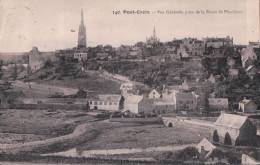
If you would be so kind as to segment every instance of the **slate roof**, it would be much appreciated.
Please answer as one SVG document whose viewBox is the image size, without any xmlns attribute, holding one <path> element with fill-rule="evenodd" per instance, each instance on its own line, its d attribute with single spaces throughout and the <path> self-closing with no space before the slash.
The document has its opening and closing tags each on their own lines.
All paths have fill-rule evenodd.
<svg viewBox="0 0 260 165">
<path fill-rule="evenodd" d="M 215 123 L 216 126 L 221 126 L 228 127 L 236 129 L 240 129 L 244 124 L 248 118 L 247 116 L 243 116 L 231 114 L 222 113 L 219 117 Z"/>
<path fill-rule="evenodd" d="M 113 94 L 108 94 L 106 95 L 98 95 L 99 100 L 105 101 L 118 102 L 119 102 L 122 96 L 121 95 Z"/>
</svg>

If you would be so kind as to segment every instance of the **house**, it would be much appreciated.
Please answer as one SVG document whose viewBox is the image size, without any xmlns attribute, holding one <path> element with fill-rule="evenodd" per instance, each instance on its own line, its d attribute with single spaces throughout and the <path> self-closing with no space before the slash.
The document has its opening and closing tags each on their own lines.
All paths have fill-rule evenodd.
<svg viewBox="0 0 260 165">
<path fill-rule="evenodd" d="M 154 89 L 148 94 L 148 98 L 151 99 L 158 99 L 162 96 L 161 95 L 156 89 Z"/>
<path fill-rule="evenodd" d="M 123 110 L 124 106 L 124 97 L 120 96 L 122 95 L 112 94 L 105 94 L 103 95 L 99 95 L 96 97 L 88 98 L 89 102 L 90 109 L 104 110 L 111 111 L 116 111 Z"/>
<path fill-rule="evenodd" d="M 124 96 L 126 94 L 128 94 L 128 92 L 134 89 L 134 84 L 130 82 L 126 82 L 128 83 L 122 83 L 120 87 L 121 94 Z"/>
<path fill-rule="evenodd" d="M 255 52 L 254 51 L 253 47 L 249 45 L 248 47 L 247 45 L 247 48 L 242 49 L 241 54 L 241 59 L 243 68 L 247 68 L 248 66 L 253 65 L 254 61 L 257 60 L 257 56 Z"/>
<path fill-rule="evenodd" d="M 255 113 L 257 110 L 257 105 L 251 100 L 245 98 L 239 102 L 239 110 L 243 112 L 244 113 Z"/>
<path fill-rule="evenodd" d="M 234 79 L 238 78 L 239 73 L 239 69 L 230 68 L 228 71 L 228 74 L 230 79 Z"/>
<path fill-rule="evenodd" d="M 168 101 L 160 99 L 157 99 L 153 101 L 154 108 L 153 112 L 157 114 L 159 114 L 170 113 L 175 112 L 175 103 L 171 101 Z"/>
<path fill-rule="evenodd" d="M 44 58 L 42 56 L 37 47 L 33 47 L 31 51 L 29 52 L 28 57 L 28 62 L 29 70 L 32 74 L 33 73 L 37 71 L 43 67 L 45 62 Z"/>
<path fill-rule="evenodd" d="M 255 145 L 256 139 L 256 126 L 249 120 L 247 116 L 234 115 L 234 114 L 221 113 L 221 114 L 217 120 L 214 125 L 212 138 L 214 142 L 221 143 L 225 145 L 235 145 L 233 146 L 242 145 Z"/>
<path fill-rule="evenodd" d="M 250 79 L 254 79 L 255 76 L 258 72 L 257 68 L 253 65 L 249 65 L 246 69 L 246 71 L 245 69 L 246 73 L 250 78 Z"/>
<path fill-rule="evenodd" d="M 135 46 L 131 47 L 131 48 L 129 52 L 129 55 L 135 57 L 137 57 L 142 55 L 142 49 L 136 46 Z"/>
<path fill-rule="evenodd" d="M 212 110 L 223 111 L 228 110 L 229 106 L 228 98 L 208 98 L 209 108 Z"/>
<path fill-rule="evenodd" d="M 191 56 L 202 56 L 204 51 L 204 43 L 202 41 L 195 38 L 185 38 L 181 41 L 183 41 L 183 44 L 186 48 L 187 46 L 188 54 Z"/>
<path fill-rule="evenodd" d="M 208 79 L 208 81 L 212 83 L 213 84 L 217 83 L 216 82 L 216 79 L 214 75 L 212 73 Z"/>
<path fill-rule="evenodd" d="M 175 86 L 171 86 L 163 87 L 162 95 L 162 99 L 163 101 L 172 102 L 174 104 L 176 104 L 176 93 L 180 92 L 179 91 L 179 85 Z"/>
<path fill-rule="evenodd" d="M 181 85 L 179 87 L 180 90 L 189 90 L 201 87 L 201 83 L 199 83 L 199 79 L 193 80 L 189 80 L 185 79 Z M 194 74 L 196 74 L 195 72 Z"/>
<path fill-rule="evenodd" d="M 216 146 L 211 143 L 208 139 L 205 138 L 204 137 L 196 147 L 198 151 L 203 159 L 207 159 L 214 150 L 216 147 Z"/>
<path fill-rule="evenodd" d="M 107 60 L 109 56 L 110 55 L 106 52 L 99 52 L 96 54 L 96 58 L 99 60 Z"/>
<path fill-rule="evenodd" d="M 180 45 L 179 50 L 178 48 L 177 53 L 181 60 L 189 60 L 191 58 L 189 49 L 188 48 L 188 47 L 184 45 Z"/>
<path fill-rule="evenodd" d="M 73 55 L 74 59 L 77 59 L 78 61 L 87 60 L 88 54 L 87 52 L 75 52 Z"/>
<path fill-rule="evenodd" d="M 208 38 L 208 37 L 203 39 L 204 44 L 206 49 L 210 47 L 215 48 L 213 49 L 218 49 L 225 46 L 233 46 L 233 38 L 232 38 L 229 36 L 222 38 Z"/>
<path fill-rule="evenodd" d="M 138 114 L 139 113 L 149 114 L 153 112 L 154 108 L 153 104 L 153 100 L 151 99 L 144 98 L 142 95 L 138 95 L 130 94 L 131 95 L 127 95 L 126 99 L 125 97 L 124 110 L 126 111 L 130 111 L 130 112 Z"/>
<path fill-rule="evenodd" d="M 242 154 L 241 163 L 243 165 L 260 165 L 260 160 L 255 159 L 255 158 L 250 156 L 246 154 Z"/>
<path fill-rule="evenodd" d="M 174 108 L 178 111 L 193 111 L 197 109 L 198 101 L 198 97 L 200 97 L 193 92 L 179 92 L 174 96 L 176 96 L 175 101 L 176 99 L 176 108 Z"/>
</svg>

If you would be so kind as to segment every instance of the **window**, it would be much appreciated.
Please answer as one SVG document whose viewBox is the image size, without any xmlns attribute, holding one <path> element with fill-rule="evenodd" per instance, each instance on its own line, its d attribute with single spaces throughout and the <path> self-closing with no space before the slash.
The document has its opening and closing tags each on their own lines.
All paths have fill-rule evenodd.
<svg viewBox="0 0 260 165">
<path fill-rule="evenodd" d="M 107 105 L 107 102 L 105 100 L 104 105 Z"/>
<path fill-rule="evenodd" d="M 90 101 L 89 104 L 92 105 L 92 101 Z"/>
<path fill-rule="evenodd" d="M 115 103 L 114 101 L 114 105 L 117 105 L 116 101 Z"/>
<path fill-rule="evenodd" d="M 102 105 L 102 102 L 100 100 L 99 105 Z"/>
<path fill-rule="evenodd" d="M 97 105 L 97 102 L 95 100 L 94 105 Z"/>
<path fill-rule="evenodd" d="M 109 105 L 112 105 L 112 102 L 109 102 Z"/>
</svg>

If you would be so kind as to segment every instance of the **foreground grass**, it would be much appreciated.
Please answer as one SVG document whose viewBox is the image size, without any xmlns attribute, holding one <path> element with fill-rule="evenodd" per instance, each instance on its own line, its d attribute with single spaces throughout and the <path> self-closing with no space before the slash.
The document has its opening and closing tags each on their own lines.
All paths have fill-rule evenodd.
<svg viewBox="0 0 260 165">
<path fill-rule="evenodd" d="M 99 132 L 97 137 L 91 141 L 82 144 L 79 148 L 80 150 L 101 149 L 109 149 L 132 148 L 144 148 L 160 146 L 175 145 L 197 143 L 205 137 L 208 138 L 210 137 L 210 128 L 182 123 L 180 123 L 171 128 L 166 127 L 162 125 L 157 124 L 151 125 L 140 125 L 116 123 L 100 122 L 95 124 L 94 128 Z"/>
<path fill-rule="evenodd" d="M 64 135 L 68 134 L 72 132 L 76 126 L 82 123 L 94 120 L 96 118 L 86 115 L 85 111 L 75 110 L 70 111 L 58 110 L 54 111 L 42 110 L 13 110 L 0 110 L 0 133 L 1 143 L 16 143 L 32 141 L 45 139 Z"/>
</svg>

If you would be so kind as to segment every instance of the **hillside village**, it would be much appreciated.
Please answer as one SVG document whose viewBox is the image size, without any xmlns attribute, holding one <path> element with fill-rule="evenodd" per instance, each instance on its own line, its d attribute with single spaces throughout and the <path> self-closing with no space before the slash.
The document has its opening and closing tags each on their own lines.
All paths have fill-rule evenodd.
<svg viewBox="0 0 260 165">
<path fill-rule="evenodd" d="M 12 117 L 8 115 L 8 111 L 32 111 L 43 112 L 49 115 L 61 113 L 70 119 L 67 111 L 73 110 L 80 119 L 74 121 L 73 125 L 61 124 L 60 128 L 65 132 L 75 131 L 85 120 L 86 114 L 113 124 L 98 123 L 95 128 L 92 124 L 93 130 L 105 130 L 110 129 L 116 133 L 122 133 L 121 126 L 113 123 L 141 123 L 145 125 L 143 129 L 148 129 L 152 132 L 150 125 L 156 123 L 164 126 L 161 130 L 169 129 L 165 133 L 180 126 L 184 132 L 195 125 L 196 130 L 208 130 L 198 135 L 197 140 L 182 143 L 189 146 L 178 153 L 164 154 L 154 157 L 160 161 L 165 160 L 169 161 L 179 159 L 182 152 L 188 157 L 182 157 L 183 161 L 192 161 L 216 163 L 250 163 L 259 161 L 260 99 L 260 42 L 250 42 L 246 45 L 237 45 L 230 36 L 222 37 L 189 38 L 175 39 L 165 42 L 161 42 L 154 27 L 151 36 L 146 38 L 145 42 L 140 41 L 132 45 L 122 45 L 116 48 L 109 45 L 98 45 L 94 47 L 88 47 L 86 39 L 86 29 L 82 10 L 78 36 L 78 45 L 73 48 L 43 52 L 36 47 L 25 53 L 0 53 L 1 63 L 0 75 L 1 79 L 0 86 L 0 99 L 1 115 Z M 61 142 L 55 135 L 64 135 L 53 129 L 54 134 L 34 138 L 42 140 L 50 138 L 56 138 L 51 144 L 56 144 L 56 140 Z M 19 153 L 11 147 L 6 151 L 0 146 L 2 152 Z M 34 151 L 29 143 L 25 150 Z M 159 127 L 154 129 L 159 136 L 160 132 Z M 87 145 L 82 145 L 83 149 L 91 147 Z M 195 155 L 188 155 L 184 152 L 191 152 Z M 98 145 L 98 141 L 94 141 L 93 146 Z M 28 142 L 25 137 L 24 146 Z M 118 144 L 111 142 L 111 146 Z M 146 143 L 147 147 L 153 147 Z M 79 132 L 84 134 L 84 130 Z M 123 124 L 122 129 L 126 128 Z"/>
</svg>

